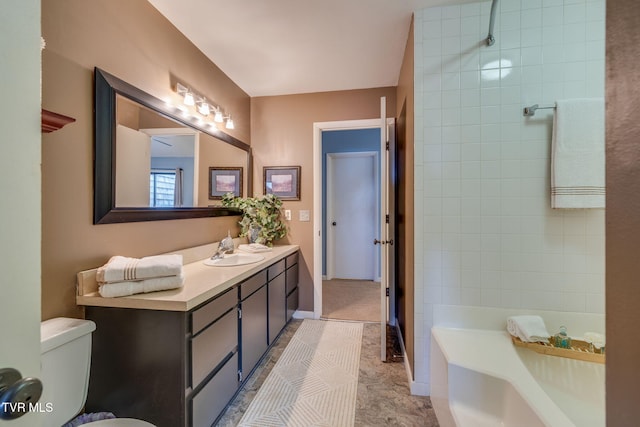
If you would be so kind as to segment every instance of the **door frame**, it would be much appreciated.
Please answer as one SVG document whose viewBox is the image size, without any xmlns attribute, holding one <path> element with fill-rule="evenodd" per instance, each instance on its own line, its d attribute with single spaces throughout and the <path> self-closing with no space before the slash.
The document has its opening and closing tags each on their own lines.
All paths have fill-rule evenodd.
<svg viewBox="0 0 640 427">
<path fill-rule="evenodd" d="M 335 158 L 372 157 L 373 161 L 374 173 L 376 180 L 373 184 L 376 206 L 378 207 L 376 216 L 373 221 L 374 228 L 377 229 L 380 219 L 381 212 L 380 197 L 380 159 L 377 151 L 359 151 L 351 152 L 327 153 L 327 158 L 326 169 L 327 173 L 326 180 L 326 217 L 325 230 L 331 230 L 330 225 L 332 215 L 335 204 L 335 195 L 333 191 L 333 162 Z M 335 276 L 334 268 L 334 258 L 327 255 L 335 248 L 334 234 L 326 232 L 326 279 L 329 280 Z M 375 255 L 372 276 L 374 281 L 380 281 L 380 257 Z"/>
<path fill-rule="evenodd" d="M 322 315 L 322 233 L 323 226 L 322 221 L 322 131 L 345 130 L 381 128 L 380 123 L 380 118 L 370 119 L 322 122 L 314 122 L 313 127 L 313 187 L 314 191 L 313 208 L 313 246 L 314 250 L 313 261 L 314 309 L 313 314 L 313 318 L 320 319 Z M 386 123 L 388 125 L 395 123 L 395 118 L 387 118 Z"/>
</svg>

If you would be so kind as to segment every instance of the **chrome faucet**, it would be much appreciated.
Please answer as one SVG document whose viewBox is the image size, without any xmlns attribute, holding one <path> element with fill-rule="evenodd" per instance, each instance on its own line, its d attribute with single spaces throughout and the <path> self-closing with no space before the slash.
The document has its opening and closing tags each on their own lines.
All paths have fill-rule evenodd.
<svg viewBox="0 0 640 427">
<path fill-rule="evenodd" d="M 216 252 L 211 258 L 211 260 L 215 260 L 223 258 L 225 254 L 230 254 L 234 252 L 235 246 L 232 237 L 231 239 L 230 231 L 228 231 L 228 236 L 220 241 Z"/>
</svg>

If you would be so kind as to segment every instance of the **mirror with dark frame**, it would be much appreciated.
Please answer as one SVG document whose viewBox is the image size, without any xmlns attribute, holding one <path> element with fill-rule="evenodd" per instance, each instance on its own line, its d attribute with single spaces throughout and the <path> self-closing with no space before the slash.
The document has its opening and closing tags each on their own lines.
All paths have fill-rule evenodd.
<svg viewBox="0 0 640 427">
<path fill-rule="evenodd" d="M 212 168 L 236 170 L 240 174 L 238 194 L 252 196 L 252 153 L 249 145 L 221 131 L 195 119 L 183 116 L 179 110 L 170 108 L 166 103 L 95 67 L 95 153 L 94 176 L 94 224 L 114 223 L 240 215 L 237 209 L 214 206 L 210 184 Z"/>
</svg>

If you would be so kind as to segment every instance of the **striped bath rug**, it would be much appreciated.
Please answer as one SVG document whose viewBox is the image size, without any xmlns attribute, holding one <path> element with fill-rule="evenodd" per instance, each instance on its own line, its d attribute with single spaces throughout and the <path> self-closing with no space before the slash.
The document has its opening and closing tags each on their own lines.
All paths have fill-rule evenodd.
<svg viewBox="0 0 640 427">
<path fill-rule="evenodd" d="M 362 323 L 327 321 L 305 319 L 294 335 L 251 403 L 238 426 L 264 427 L 269 426 L 305 427 L 316 426 L 350 426 L 354 425 L 359 366 L 363 328 Z"/>
</svg>

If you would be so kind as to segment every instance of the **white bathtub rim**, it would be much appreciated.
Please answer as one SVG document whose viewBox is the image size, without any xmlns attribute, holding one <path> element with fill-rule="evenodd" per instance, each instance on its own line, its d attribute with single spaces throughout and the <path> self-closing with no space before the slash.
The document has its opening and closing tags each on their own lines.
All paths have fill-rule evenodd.
<svg viewBox="0 0 640 427">
<path fill-rule="evenodd" d="M 538 417 L 548 426 L 576 426 L 546 393 L 534 378 L 515 351 L 508 333 L 503 331 L 455 328 L 433 327 L 431 332 L 448 365 L 454 365 L 459 367 L 476 371 L 486 375 L 492 376 L 507 382 L 514 388 L 527 403 Z M 507 363 L 500 363 L 490 358 L 497 367 L 483 366 L 477 363 L 479 352 L 462 352 L 462 358 L 457 354 L 452 356 L 450 348 L 447 352 L 447 345 L 442 341 L 445 339 L 444 335 L 453 333 L 468 334 L 468 338 L 476 339 L 482 335 L 493 344 L 498 344 L 502 349 L 512 353 Z M 483 349 L 492 348 L 497 348 L 488 346 Z M 455 412 L 451 414 L 455 417 Z"/>
</svg>

